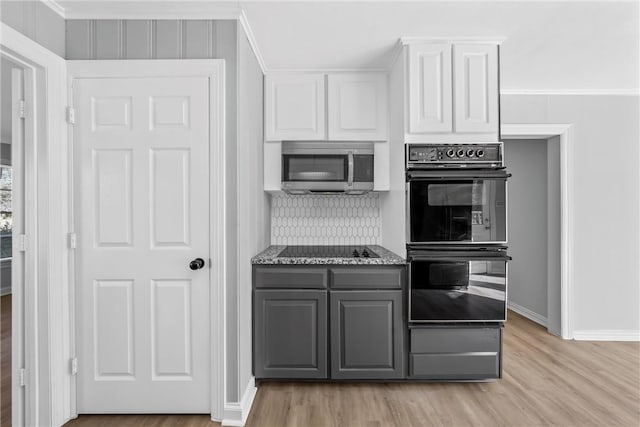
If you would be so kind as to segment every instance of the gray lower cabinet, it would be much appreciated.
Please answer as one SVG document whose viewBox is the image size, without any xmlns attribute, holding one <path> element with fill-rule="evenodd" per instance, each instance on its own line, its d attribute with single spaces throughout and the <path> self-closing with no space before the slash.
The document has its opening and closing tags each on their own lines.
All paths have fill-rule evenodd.
<svg viewBox="0 0 640 427">
<path fill-rule="evenodd" d="M 327 378 L 327 290 L 256 290 L 254 294 L 254 365 L 256 378 Z"/>
<path fill-rule="evenodd" d="M 410 340 L 409 377 L 417 379 L 440 380 L 479 380 L 496 379 L 501 377 L 502 329 L 499 325 L 490 326 L 435 326 L 410 329 Z"/>
<path fill-rule="evenodd" d="M 254 302 L 253 308 L 254 374 L 257 379 L 398 379 L 406 374 L 405 331 L 403 312 L 403 288 L 405 271 L 403 266 L 340 266 L 318 265 L 258 265 L 253 268 Z"/>
<path fill-rule="evenodd" d="M 403 377 L 403 350 L 402 291 L 330 291 L 331 357 L 331 377 L 337 379 L 398 379 Z"/>
</svg>

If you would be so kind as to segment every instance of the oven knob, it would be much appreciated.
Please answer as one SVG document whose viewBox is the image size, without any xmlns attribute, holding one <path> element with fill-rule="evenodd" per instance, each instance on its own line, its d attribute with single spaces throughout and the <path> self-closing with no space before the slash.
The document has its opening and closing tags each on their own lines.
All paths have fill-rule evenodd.
<svg viewBox="0 0 640 427">
<path fill-rule="evenodd" d="M 466 153 L 467 157 L 474 157 L 475 154 L 475 150 L 471 149 L 468 149 Z"/>
<path fill-rule="evenodd" d="M 479 158 L 480 158 L 484 157 L 485 153 L 484 150 L 480 149 L 479 148 L 476 152 L 476 156 Z"/>
<path fill-rule="evenodd" d="M 453 149 L 448 149 L 446 153 L 447 157 L 451 157 L 450 158 L 454 157 L 455 153 L 455 150 Z"/>
<path fill-rule="evenodd" d="M 459 149 L 457 152 L 457 156 L 460 157 L 464 157 L 465 155 L 465 151 L 463 149 Z"/>
</svg>

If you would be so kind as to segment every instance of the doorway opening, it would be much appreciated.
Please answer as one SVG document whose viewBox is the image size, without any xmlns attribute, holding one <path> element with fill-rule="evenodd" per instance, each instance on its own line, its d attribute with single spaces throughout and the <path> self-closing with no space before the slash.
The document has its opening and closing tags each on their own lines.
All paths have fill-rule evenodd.
<svg viewBox="0 0 640 427">
<path fill-rule="evenodd" d="M 559 162 L 560 152 L 559 136 L 546 139 L 517 139 L 504 141 L 505 153 L 505 161 L 512 176 L 509 183 L 509 204 L 508 221 L 509 252 L 513 259 L 509 264 L 509 287 L 508 307 L 512 310 L 547 328 L 549 332 L 555 335 L 561 335 L 560 308 L 561 293 L 560 288 L 560 166 Z"/>
<path fill-rule="evenodd" d="M 25 144 L 25 116 L 23 108 L 27 94 L 25 87 L 25 77 L 31 77 L 21 63 L 4 54 L 0 58 L 0 110 L 1 114 L 0 133 L 0 314 L 2 358 L 0 365 L 1 377 L 1 413 L 0 424 L 5 425 L 20 424 L 23 416 L 24 404 L 24 397 L 19 378 L 15 374 L 25 366 L 23 341 L 24 283 L 23 279 L 24 259 L 23 255 L 13 243 L 23 231 L 24 193 L 21 186 L 23 182 L 23 152 Z"/>
<path fill-rule="evenodd" d="M 573 215 L 572 193 L 573 195 L 571 124 L 511 124 L 501 126 L 502 139 L 505 143 L 505 156 L 508 169 L 514 176 L 509 185 L 510 213 L 508 226 L 510 253 L 515 257 L 509 267 L 510 285 L 509 305 L 512 309 L 539 323 L 544 324 L 548 331 L 565 339 L 573 339 L 573 267 L 572 256 L 573 229 L 570 219 Z M 534 283 L 531 288 L 539 288 L 537 292 L 527 288 L 525 283 Z"/>
</svg>

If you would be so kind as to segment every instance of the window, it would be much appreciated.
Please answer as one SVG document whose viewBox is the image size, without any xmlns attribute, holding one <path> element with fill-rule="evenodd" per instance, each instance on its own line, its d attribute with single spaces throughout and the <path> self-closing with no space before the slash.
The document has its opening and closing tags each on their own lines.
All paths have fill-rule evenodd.
<svg viewBox="0 0 640 427">
<path fill-rule="evenodd" d="M 0 166 L 0 259 L 8 259 L 12 257 L 12 170 L 10 166 Z"/>
</svg>

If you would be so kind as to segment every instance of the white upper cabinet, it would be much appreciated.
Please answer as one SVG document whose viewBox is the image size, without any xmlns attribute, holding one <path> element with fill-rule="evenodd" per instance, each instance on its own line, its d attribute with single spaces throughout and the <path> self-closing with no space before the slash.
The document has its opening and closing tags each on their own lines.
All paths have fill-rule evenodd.
<svg viewBox="0 0 640 427">
<path fill-rule="evenodd" d="M 347 72 L 326 74 L 292 73 L 276 73 L 267 75 L 265 79 L 265 140 L 270 141 L 295 140 L 339 140 L 386 141 L 388 132 L 388 82 L 386 73 L 364 73 Z M 325 80 L 328 86 L 325 90 Z"/>
<path fill-rule="evenodd" d="M 341 74 L 328 74 L 328 140 L 387 140 L 388 106 L 388 90 L 387 75 L 380 73 L 345 73 Z"/>
<path fill-rule="evenodd" d="M 486 133 L 497 132 L 499 125 L 498 90 L 498 48 L 494 45 L 470 44 L 457 44 L 453 46 L 454 54 L 455 118 L 455 131 L 461 133 Z"/>
<path fill-rule="evenodd" d="M 286 73 L 282 74 L 267 75 L 265 79 L 265 139 L 270 140 L 318 140 L 325 139 L 326 124 L 325 119 L 325 74 Z"/>
<path fill-rule="evenodd" d="M 452 132 L 453 127 L 452 118 L 452 102 L 451 45 L 447 43 L 420 43 L 409 45 L 409 84 L 410 88 L 409 95 L 409 132 L 413 133 L 432 132 Z"/>
<path fill-rule="evenodd" d="M 408 108 L 407 133 L 407 141 L 426 141 L 450 142 L 461 141 L 496 141 L 499 137 L 499 122 L 498 47 L 496 43 L 481 43 L 411 42 L 407 47 L 408 66 L 407 104 Z"/>
</svg>

